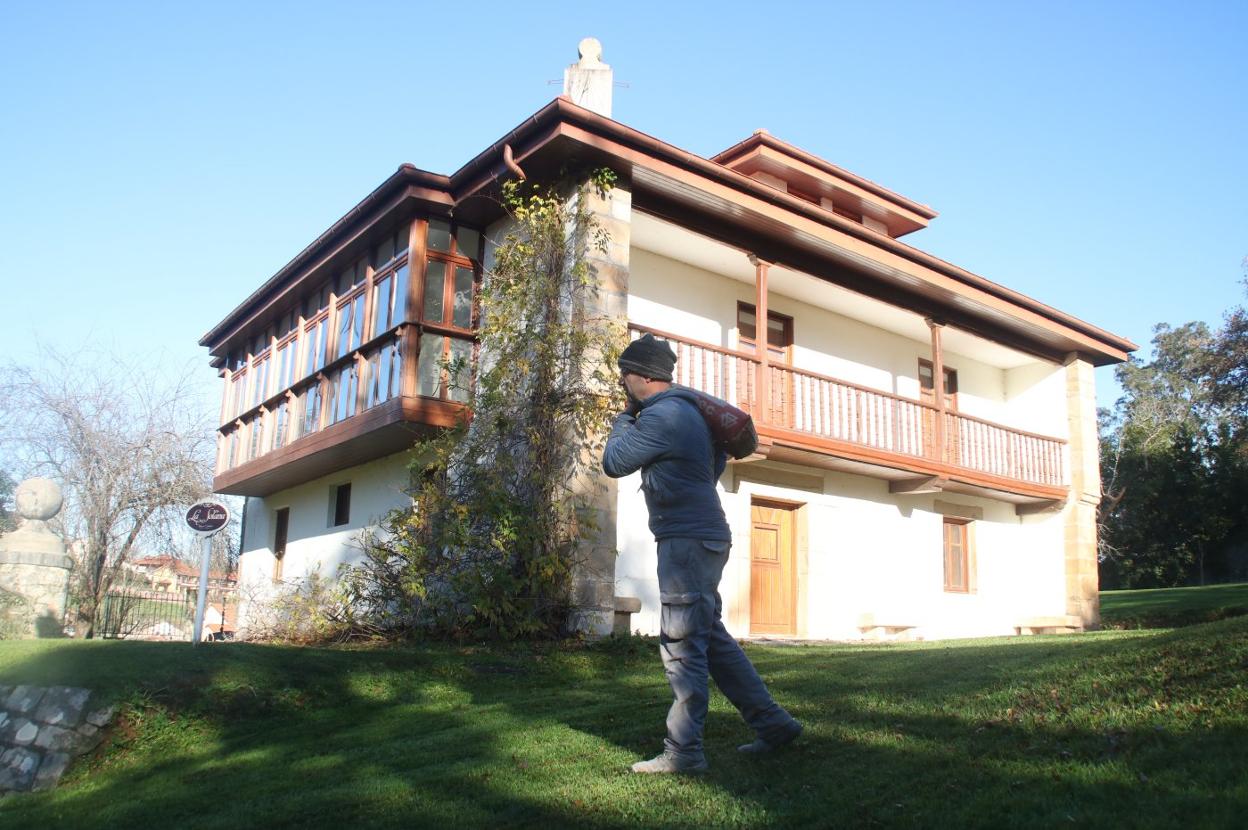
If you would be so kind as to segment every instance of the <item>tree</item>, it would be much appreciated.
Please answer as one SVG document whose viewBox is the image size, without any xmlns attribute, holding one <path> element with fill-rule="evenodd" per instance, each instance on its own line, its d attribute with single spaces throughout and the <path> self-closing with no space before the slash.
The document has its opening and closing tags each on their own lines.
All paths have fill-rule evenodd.
<svg viewBox="0 0 1248 830">
<path fill-rule="evenodd" d="M 1232 310 L 1217 331 L 1198 321 L 1175 328 L 1162 324 L 1154 328 L 1153 359 L 1146 363 L 1133 358 L 1118 368 L 1117 377 L 1124 391 L 1113 412 L 1101 413 L 1103 499 L 1099 515 L 1101 574 L 1104 587 L 1157 587 L 1248 578 L 1248 499 L 1248 431 L 1244 430 L 1248 406 L 1248 327 L 1243 307 Z"/>
<path fill-rule="evenodd" d="M 504 200 L 513 220 L 513 229 L 498 245 L 481 293 L 480 355 L 470 399 L 472 420 L 415 445 L 411 467 L 414 508 L 393 512 L 385 524 L 388 535 L 367 546 L 364 563 L 347 576 L 357 606 L 392 623 L 415 624 L 442 632 L 516 636 L 556 633 L 566 621 L 571 606 L 570 579 L 578 561 L 578 542 L 592 524 L 578 489 L 597 465 L 608 414 L 621 405 L 613 365 L 625 334 L 593 313 L 596 283 L 587 258 L 592 250 L 605 250 L 608 240 L 585 204 L 591 187 L 601 196 L 613 185 L 614 174 L 600 170 L 582 187 L 543 187 L 515 181 L 504 184 Z M 442 368 L 448 378 L 468 378 L 469 366 L 451 362 Z"/>
<path fill-rule="evenodd" d="M 11 364 L 0 369 L 0 447 L 23 474 L 48 476 L 60 484 L 66 503 L 57 523 L 76 562 L 70 592 L 76 603 L 76 629 L 90 638 L 104 596 L 128 559 L 142 544 L 169 550 L 186 507 L 211 491 L 212 430 L 205 417 L 208 408 L 193 390 L 188 372 L 167 381 L 161 372 L 101 354 L 82 353 L 69 356 L 45 348 L 38 368 Z"/>
<path fill-rule="evenodd" d="M 6 471 L 0 469 L 0 533 L 8 532 L 16 528 L 17 520 L 13 500 L 16 483 Z"/>
</svg>

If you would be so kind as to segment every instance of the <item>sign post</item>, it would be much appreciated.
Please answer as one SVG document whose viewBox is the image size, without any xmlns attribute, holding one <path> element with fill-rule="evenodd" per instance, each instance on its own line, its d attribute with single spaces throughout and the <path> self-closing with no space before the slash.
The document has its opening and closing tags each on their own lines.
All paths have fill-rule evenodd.
<svg viewBox="0 0 1248 830">
<path fill-rule="evenodd" d="M 201 568 L 193 633 L 193 645 L 201 641 L 210 568 L 211 546 L 211 537 L 228 525 L 229 517 L 228 507 L 222 503 L 205 500 L 192 505 L 186 513 L 187 526 L 201 538 Z"/>
</svg>

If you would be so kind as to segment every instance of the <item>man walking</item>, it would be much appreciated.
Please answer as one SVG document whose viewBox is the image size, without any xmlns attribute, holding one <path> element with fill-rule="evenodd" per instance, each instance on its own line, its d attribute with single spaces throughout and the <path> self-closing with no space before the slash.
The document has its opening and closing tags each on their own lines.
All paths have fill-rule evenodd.
<svg viewBox="0 0 1248 830">
<path fill-rule="evenodd" d="M 626 347 L 618 362 L 630 407 L 616 418 L 604 452 L 603 467 L 608 476 L 622 477 L 640 469 L 650 528 L 658 543 L 658 577 L 661 603 L 660 654 L 675 699 L 668 714 L 665 750 L 653 759 L 633 764 L 634 773 L 693 773 L 707 770 L 701 739 L 708 706 L 708 673 L 754 731 L 755 740 L 738 748 L 744 752 L 767 753 L 794 741 L 803 727 L 772 699 L 759 675 L 721 621 L 722 602 L 717 588 L 731 547 L 731 536 L 715 486 L 727 463 L 727 454 L 713 446 L 710 431 L 696 405 L 671 384 L 676 357 L 667 343 L 648 334 Z"/>
</svg>

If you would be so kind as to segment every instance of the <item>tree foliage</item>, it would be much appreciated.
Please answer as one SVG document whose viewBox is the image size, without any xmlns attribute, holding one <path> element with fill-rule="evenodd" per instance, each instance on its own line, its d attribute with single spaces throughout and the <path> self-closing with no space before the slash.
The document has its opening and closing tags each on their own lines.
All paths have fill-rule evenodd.
<svg viewBox="0 0 1248 830">
<path fill-rule="evenodd" d="M 0 533 L 8 532 L 16 528 L 17 518 L 13 499 L 16 487 L 16 483 L 7 471 L 0 469 Z"/>
<path fill-rule="evenodd" d="M 1123 393 L 1113 412 L 1101 412 L 1101 456 L 1104 493 L 1100 515 L 1102 587 L 1161 587 L 1248 579 L 1248 327 L 1243 306 L 1230 311 L 1219 330 L 1197 321 L 1175 328 L 1162 324 L 1154 329 L 1152 361 L 1146 362 L 1133 358 L 1116 370 Z"/>
<path fill-rule="evenodd" d="M 584 489 L 599 458 L 607 417 L 619 404 L 614 365 L 624 333 L 594 312 L 598 285 L 588 258 L 610 241 L 586 203 L 593 196 L 604 198 L 615 180 L 611 171 L 598 171 L 580 186 L 537 186 L 522 182 L 506 182 L 502 196 L 511 218 L 511 230 L 497 245 L 480 294 L 479 355 L 470 394 L 471 420 L 416 444 L 410 468 L 413 507 L 390 514 L 382 535 L 367 544 L 364 562 L 346 575 L 356 608 L 387 625 L 413 625 L 443 633 L 524 636 L 557 633 L 571 609 L 571 581 L 581 537 L 593 530 Z M 444 365 L 447 378 L 468 377 L 463 365 Z"/>
<path fill-rule="evenodd" d="M 212 430 L 203 415 L 208 409 L 194 392 L 188 374 L 170 381 L 149 366 L 130 365 L 116 356 L 86 353 L 67 355 L 45 350 L 38 368 L 11 364 L 0 369 L 0 441 L 7 460 L 25 475 L 41 475 L 55 480 L 63 491 L 65 506 L 55 522 L 77 564 L 71 579 L 71 599 L 76 608 L 75 630 L 91 637 L 97 609 L 125 563 L 143 545 L 166 550 L 175 545 L 185 508 L 211 491 Z"/>
</svg>

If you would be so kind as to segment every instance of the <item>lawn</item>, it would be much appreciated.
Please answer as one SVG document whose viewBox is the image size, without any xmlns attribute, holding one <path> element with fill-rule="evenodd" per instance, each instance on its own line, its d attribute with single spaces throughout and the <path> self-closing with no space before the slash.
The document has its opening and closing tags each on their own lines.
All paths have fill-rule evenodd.
<svg viewBox="0 0 1248 830">
<path fill-rule="evenodd" d="M 1058 826 L 1239 827 L 1248 811 L 1248 617 L 1172 630 L 891 645 L 753 645 L 748 650 L 775 693 L 808 727 L 796 747 L 766 760 L 740 757 L 733 748 L 750 737 L 727 701 L 715 694 L 706 732 L 711 773 L 701 778 L 631 776 L 627 765 L 658 750 L 668 695 L 652 640 L 622 640 L 595 646 L 428 646 L 379 649 L 316 649 L 240 644 L 187 645 L 126 642 L 0 642 L 0 683 L 86 685 L 123 702 L 122 723 L 97 755 L 77 765 L 55 791 L 0 800 L 0 827 L 11 828 L 181 827 L 186 828 L 292 827 L 535 826 L 671 827 L 680 826 Z"/>
<path fill-rule="evenodd" d="M 1248 583 L 1164 589 L 1104 591 L 1100 595 L 1102 622 L 1106 627 L 1125 628 L 1156 628 L 1210 621 L 1248 614 Z"/>
</svg>

